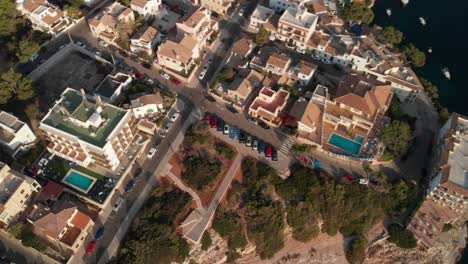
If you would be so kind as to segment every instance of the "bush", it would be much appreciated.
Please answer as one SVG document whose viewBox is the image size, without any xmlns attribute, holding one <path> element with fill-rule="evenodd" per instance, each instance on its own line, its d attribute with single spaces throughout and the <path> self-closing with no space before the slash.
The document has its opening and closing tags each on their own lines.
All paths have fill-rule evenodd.
<svg viewBox="0 0 468 264">
<path fill-rule="evenodd" d="M 240 216 L 234 212 L 230 212 L 219 209 L 216 215 L 212 226 L 215 231 L 222 237 L 227 240 L 229 250 L 234 252 L 238 249 L 244 249 L 247 244 L 247 241 L 244 235 L 243 227 Z"/>
<path fill-rule="evenodd" d="M 392 225 L 389 229 L 389 235 L 388 241 L 393 243 L 397 245 L 398 247 L 407 249 L 414 248 L 416 247 L 417 243 L 417 242 L 412 232 L 407 229 L 401 227 L 396 225 Z"/>
<path fill-rule="evenodd" d="M 426 61 L 426 57 L 425 53 L 420 50 L 412 44 L 407 44 L 402 50 L 403 59 L 407 62 L 406 63 L 411 65 L 415 67 L 422 67 L 425 65 Z"/>
<path fill-rule="evenodd" d="M 221 141 L 217 141 L 219 142 L 216 142 L 215 147 L 216 151 L 220 154 L 225 156 L 229 160 L 235 157 L 235 152 L 225 143 Z"/>
<path fill-rule="evenodd" d="M 446 232 L 451 230 L 452 228 L 453 230 L 453 225 L 450 223 L 446 223 L 443 225 L 442 232 Z"/>
<path fill-rule="evenodd" d="M 210 185 L 220 172 L 221 170 L 221 165 L 218 159 L 214 158 L 195 156 L 191 156 L 186 158 L 183 162 L 182 178 L 187 181 L 189 185 L 194 187 L 198 190 L 202 190 L 205 186 Z"/>
<path fill-rule="evenodd" d="M 392 45 L 396 45 L 400 44 L 403 38 L 403 33 L 397 29 L 391 26 L 388 26 L 383 29 L 380 34 L 377 38 L 382 42 L 386 44 Z"/>
<path fill-rule="evenodd" d="M 370 24 L 373 20 L 375 15 L 374 14 L 371 8 L 365 3 L 352 2 L 344 6 L 343 15 L 346 20 L 361 22 L 366 24 Z"/>
<path fill-rule="evenodd" d="M 346 251 L 346 258 L 350 264 L 358 264 L 362 263 L 365 259 L 365 253 L 367 246 L 367 239 L 363 236 L 357 236 L 359 237 L 353 239 L 350 243 L 349 247 Z"/>
<path fill-rule="evenodd" d="M 402 156 L 407 150 L 412 136 L 412 131 L 410 126 L 407 122 L 403 121 L 394 120 L 387 128 L 385 128 L 382 134 L 382 140 L 386 146 L 389 152 L 395 156 L 398 157 Z"/>
<path fill-rule="evenodd" d="M 210 235 L 208 231 L 205 231 L 205 232 L 202 237 L 201 244 L 201 249 L 206 251 L 206 250 L 210 248 L 212 244 L 212 240 Z"/>
<path fill-rule="evenodd" d="M 262 46 L 268 42 L 269 40 L 269 33 L 263 26 L 261 27 L 260 27 L 255 39 L 255 42 L 257 46 Z"/>
</svg>

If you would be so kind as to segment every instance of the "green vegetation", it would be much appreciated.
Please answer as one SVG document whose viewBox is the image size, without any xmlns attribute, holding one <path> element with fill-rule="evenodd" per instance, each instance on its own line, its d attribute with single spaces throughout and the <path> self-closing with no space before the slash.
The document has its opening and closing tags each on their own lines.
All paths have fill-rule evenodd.
<svg viewBox="0 0 468 264">
<path fill-rule="evenodd" d="M 365 3 L 352 2 L 344 6 L 343 15 L 346 20 L 351 21 L 361 22 L 366 24 L 370 24 L 373 20 L 375 16 L 371 8 Z"/>
<path fill-rule="evenodd" d="M 389 227 L 389 235 L 388 241 L 393 243 L 402 248 L 408 249 L 411 248 L 415 248 L 417 244 L 417 242 L 412 232 L 404 228 L 400 227 L 396 225 L 394 225 Z"/>
<path fill-rule="evenodd" d="M 404 121 L 394 120 L 388 127 L 384 129 L 383 133 L 381 138 L 386 146 L 387 150 L 395 157 L 400 157 L 405 154 L 408 148 L 412 135 L 412 131 L 410 125 Z"/>
<path fill-rule="evenodd" d="M 439 114 L 439 119 L 441 123 L 443 123 L 447 121 L 450 116 L 448 109 L 442 106 L 439 101 L 439 88 L 431 82 L 428 80 L 424 78 L 420 78 L 421 83 L 423 86 L 425 91 L 428 96 L 432 101 Z"/>
<path fill-rule="evenodd" d="M 184 138 L 184 142 L 183 143 L 184 147 L 190 147 L 195 143 L 205 144 L 208 140 L 210 137 L 208 129 L 209 129 L 209 125 L 205 122 L 201 121 L 190 126 L 187 131 Z"/>
<path fill-rule="evenodd" d="M 201 242 L 201 249 L 206 251 L 206 250 L 210 248 L 212 244 L 212 240 L 210 235 L 208 231 L 205 231 L 205 232 L 202 237 Z"/>
<path fill-rule="evenodd" d="M 255 42 L 257 46 L 262 46 L 266 44 L 269 40 L 269 33 L 263 26 L 261 27 L 260 27 L 258 32 L 255 38 Z"/>
<path fill-rule="evenodd" d="M 215 144 L 215 148 L 218 153 L 225 156 L 226 158 L 230 160 L 230 159 L 234 158 L 236 153 L 225 143 L 222 141 L 217 141 Z"/>
<path fill-rule="evenodd" d="M 450 223 L 446 223 L 443 225 L 442 232 L 447 232 L 451 230 L 452 228 L 453 230 L 453 225 Z"/>
<path fill-rule="evenodd" d="M 403 38 L 403 33 L 394 27 L 390 26 L 388 26 L 383 29 L 377 39 L 385 44 L 390 45 L 398 45 L 402 42 Z"/>
<path fill-rule="evenodd" d="M 303 202 L 292 203 L 292 204 L 286 208 L 287 213 L 287 221 L 289 225 L 293 228 L 292 235 L 293 238 L 299 241 L 306 242 L 315 237 L 319 234 L 320 230 L 318 224 L 318 213 L 319 211 L 316 204 L 311 201 L 305 201 Z"/>
<path fill-rule="evenodd" d="M 420 50 L 415 46 L 413 44 L 409 44 L 405 46 L 404 46 L 402 50 L 402 53 L 403 59 L 406 63 L 411 65 L 415 67 L 422 67 L 425 65 L 426 61 L 426 57 L 425 53 Z"/>
<path fill-rule="evenodd" d="M 189 248 L 187 242 L 176 231 L 176 226 L 174 222 L 177 218 L 179 214 L 184 213 L 184 209 L 189 206 L 190 200 L 188 195 L 179 191 L 164 192 L 159 186 L 155 191 L 143 208 L 139 211 L 123 244 L 118 257 L 118 263 L 154 263 L 155 259 L 159 263 L 183 262 L 189 256 Z"/>
<path fill-rule="evenodd" d="M 12 69 L 10 69 L 2 74 L 1 73 L 0 80 L 0 104 L 5 104 L 13 98 L 24 101 L 30 99 L 34 97 L 36 93 L 35 88 L 31 80 L 16 72 Z"/>
<path fill-rule="evenodd" d="M 219 160 L 215 157 L 206 156 L 204 157 L 197 155 L 191 156 L 185 158 L 183 162 L 182 178 L 191 186 L 198 190 L 202 190 L 206 186 L 212 183 L 212 182 L 221 171 L 221 164 Z"/>
<path fill-rule="evenodd" d="M 213 229 L 224 239 L 227 240 L 229 253 L 228 255 L 231 255 L 232 260 L 234 260 L 236 255 L 232 254 L 238 250 L 238 249 L 243 250 L 247 244 L 247 241 L 244 234 L 244 231 L 240 216 L 235 212 L 226 211 L 222 209 L 218 209 L 212 225 Z"/>
<path fill-rule="evenodd" d="M 358 236 L 351 241 L 349 247 L 346 251 L 346 258 L 350 264 L 358 264 L 363 263 L 364 259 L 365 259 L 365 253 L 367 246 L 368 243 L 366 238 L 364 237 L 366 236 Z"/>
<path fill-rule="evenodd" d="M 35 233 L 34 234 L 33 227 L 28 223 L 24 224 L 21 222 L 16 222 L 7 228 L 7 230 L 12 236 L 21 241 L 22 244 L 27 247 L 32 247 L 39 251 L 41 251 L 45 250 L 46 246 L 45 245 Z"/>
<path fill-rule="evenodd" d="M 292 147 L 291 148 L 292 151 L 299 153 L 309 153 L 313 150 L 316 149 L 316 145 L 302 144 L 294 143 Z"/>
</svg>

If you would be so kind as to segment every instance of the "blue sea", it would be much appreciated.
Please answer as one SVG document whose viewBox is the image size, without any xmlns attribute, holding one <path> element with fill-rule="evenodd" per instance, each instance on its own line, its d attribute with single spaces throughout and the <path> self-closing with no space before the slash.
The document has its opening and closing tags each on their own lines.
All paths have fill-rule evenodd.
<svg viewBox="0 0 468 264">
<path fill-rule="evenodd" d="M 376 0 L 374 10 L 376 17 L 374 21 L 377 25 L 385 26 L 392 25 L 404 33 L 405 37 L 404 42 L 412 42 L 421 50 L 426 51 L 427 61 L 426 66 L 416 70 L 418 75 L 430 80 L 439 87 L 440 102 L 452 112 L 468 115 L 468 104 L 465 100 L 468 96 L 468 68 L 466 64 L 468 60 L 468 1 L 454 0 L 437 1 L 433 0 L 411 0 L 407 6 L 403 7 L 400 0 Z M 441 72 L 441 67 L 448 67 L 452 76 L 451 80 L 445 79 Z M 427 23 L 425 27 L 420 24 L 419 17 L 424 17 Z M 392 14 L 389 18 L 386 13 L 387 8 L 392 9 Z M 427 53 L 428 48 L 433 50 L 432 54 Z"/>
</svg>

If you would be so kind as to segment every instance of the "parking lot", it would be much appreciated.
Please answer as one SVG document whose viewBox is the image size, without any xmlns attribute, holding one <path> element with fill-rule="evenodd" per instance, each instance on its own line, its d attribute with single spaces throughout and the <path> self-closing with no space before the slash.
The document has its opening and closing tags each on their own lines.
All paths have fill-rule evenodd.
<svg viewBox="0 0 468 264">
<path fill-rule="evenodd" d="M 44 74 L 36 81 L 39 87 L 41 98 L 41 107 L 48 108 L 60 95 L 67 87 L 78 89 L 85 89 L 86 92 L 91 93 L 93 90 L 112 70 L 110 66 L 96 60 L 84 54 L 77 51 L 73 51 L 58 61 Z"/>
</svg>

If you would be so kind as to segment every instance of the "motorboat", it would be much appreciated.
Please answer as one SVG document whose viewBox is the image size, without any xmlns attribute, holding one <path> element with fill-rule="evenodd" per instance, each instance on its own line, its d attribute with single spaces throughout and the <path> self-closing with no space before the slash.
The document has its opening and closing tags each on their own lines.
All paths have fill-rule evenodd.
<svg viewBox="0 0 468 264">
<path fill-rule="evenodd" d="M 429 48 L 428 48 L 427 52 L 430 53 L 434 52 L 433 51 L 431 47 Z"/>
<path fill-rule="evenodd" d="M 405 7 L 409 2 L 409 0 L 401 0 L 402 3 Z"/>
<path fill-rule="evenodd" d="M 419 20 L 422 26 L 426 26 L 427 24 L 427 23 L 424 17 L 419 17 Z"/>
<path fill-rule="evenodd" d="M 386 14 L 389 16 L 393 15 L 392 14 L 392 10 L 389 8 L 387 9 L 386 10 Z"/>
<path fill-rule="evenodd" d="M 451 75 L 449 69 L 447 67 L 443 67 L 441 70 L 444 76 L 449 80 L 451 79 Z"/>
</svg>

